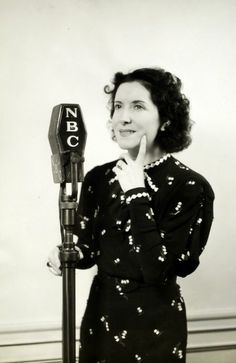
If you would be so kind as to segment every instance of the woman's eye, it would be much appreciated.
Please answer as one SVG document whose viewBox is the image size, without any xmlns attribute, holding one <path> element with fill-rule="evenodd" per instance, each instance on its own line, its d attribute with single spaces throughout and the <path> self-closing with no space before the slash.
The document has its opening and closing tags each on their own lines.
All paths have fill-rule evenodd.
<svg viewBox="0 0 236 363">
<path fill-rule="evenodd" d="M 135 104 L 137 105 L 134 105 L 134 109 L 137 110 L 143 109 L 143 106 L 139 104 Z"/>
<path fill-rule="evenodd" d="M 121 105 L 119 104 L 115 104 L 114 107 L 115 111 L 116 110 L 121 108 Z"/>
</svg>

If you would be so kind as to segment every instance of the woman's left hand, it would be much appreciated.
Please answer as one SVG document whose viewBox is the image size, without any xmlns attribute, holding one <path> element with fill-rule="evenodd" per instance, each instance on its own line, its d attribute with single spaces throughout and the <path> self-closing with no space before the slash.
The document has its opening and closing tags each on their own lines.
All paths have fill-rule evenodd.
<svg viewBox="0 0 236 363">
<path fill-rule="evenodd" d="M 117 176 L 118 180 L 123 191 L 126 192 L 131 189 L 139 187 L 145 187 L 144 180 L 144 173 L 143 168 L 146 151 L 146 136 L 144 135 L 140 142 L 139 151 L 137 156 L 135 160 L 132 159 L 128 153 L 120 155 L 123 160 L 119 160 L 113 170 Z"/>
</svg>

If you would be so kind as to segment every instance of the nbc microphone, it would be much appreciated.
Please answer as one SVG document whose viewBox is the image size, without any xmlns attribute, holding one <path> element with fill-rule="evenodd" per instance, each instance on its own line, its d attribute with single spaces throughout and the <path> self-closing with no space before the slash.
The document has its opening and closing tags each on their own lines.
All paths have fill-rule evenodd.
<svg viewBox="0 0 236 363">
<path fill-rule="evenodd" d="M 60 256 L 62 275 L 63 298 L 62 345 L 63 363 L 75 363 L 76 359 L 75 346 L 76 339 L 75 318 L 76 309 L 75 308 L 75 301 L 76 297 L 75 290 L 75 273 L 76 263 L 78 256 L 73 239 L 73 232 L 76 221 L 75 218 L 78 204 L 77 202 L 78 182 L 83 182 L 83 172 L 84 152 L 87 134 L 83 120 L 81 110 L 79 104 L 61 104 L 54 107 L 52 113 L 48 136 L 52 152 L 51 160 L 52 164 L 53 178 L 55 183 L 60 183 L 59 205 L 60 213 L 60 222 L 62 241 L 62 245 L 60 249 Z M 66 188 L 66 183 L 71 183 L 72 187 L 72 191 L 71 195 L 67 195 Z"/>
<path fill-rule="evenodd" d="M 79 104 L 61 104 L 54 107 L 52 113 L 48 136 L 52 152 L 51 160 L 54 183 L 72 183 L 71 162 L 79 165 L 78 166 L 76 176 L 77 181 L 83 181 L 83 170 L 84 152 L 87 135 L 85 126 L 83 121 L 82 114 Z"/>
</svg>

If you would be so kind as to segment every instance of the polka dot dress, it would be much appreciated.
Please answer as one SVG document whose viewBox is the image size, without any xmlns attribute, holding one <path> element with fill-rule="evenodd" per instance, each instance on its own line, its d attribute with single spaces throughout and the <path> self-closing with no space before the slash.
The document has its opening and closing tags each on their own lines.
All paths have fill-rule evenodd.
<svg viewBox="0 0 236 363">
<path fill-rule="evenodd" d="M 80 363 L 124 363 L 185 362 L 187 338 L 187 330 L 185 305 L 180 288 L 176 281 L 177 276 L 185 277 L 194 271 L 199 263 L 199 257 L 203 250 L 207 241 L 213 218 L 213 206 L 214 194 L 211 187 L 205 178 L 187 167 L 170 155 L 166 155 L 161 159 L 144 167 L 145 187 L 132 189 L 124 194 L 112 169 L 116 161 L 92 169 L 86 176 L 82 186 L 75 230 L 78 240 L 77 244 L 84 256 L 77 264 L 78 269 L 87 269 L 97 264 L 98 272 L 93 281 L 81 325 L 79 359 Z"/>
</svg>

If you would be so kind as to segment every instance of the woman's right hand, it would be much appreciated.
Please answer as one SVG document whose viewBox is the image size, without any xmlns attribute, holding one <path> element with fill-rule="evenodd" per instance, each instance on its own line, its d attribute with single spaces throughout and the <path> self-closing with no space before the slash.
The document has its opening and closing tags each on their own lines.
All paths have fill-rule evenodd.
<svg viewBox="0 0 236 363">
<path fill-rule="evenodd" d="M 50 271 L 51 272 L 55 275 L 57 276 L 61 276 L 62 274 L 61 264 L 60 257 L 60 246 L 55 246 L 51 251 L 49 255 L 47 265 Z M 78 246 L 74 246 L 75 251 L 77 251 L 77 257 L 78 261 L 83 258 L 83 254 L 81 250 Z"/>
<path fill-rule="evenodd" d="M 51 272 L 55 275 L 57 276 L 61 276 L 62 274 L 60 258 L 59 259 L 60 250 L 58 246 L 55 246 L 51 251 L 48 257 L 48 260 L 47 265 L 50 271 Z"/>
</svg>

